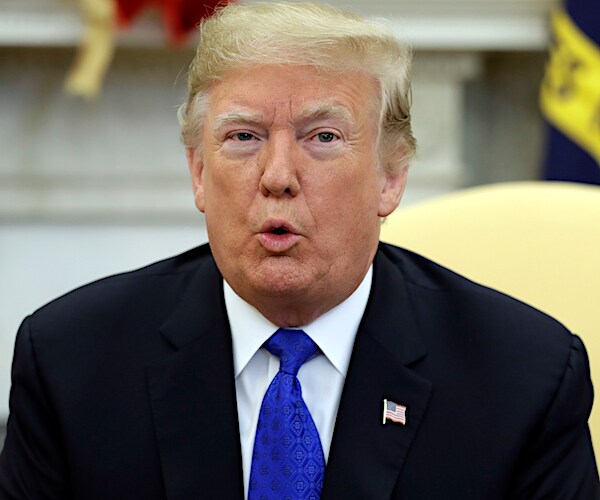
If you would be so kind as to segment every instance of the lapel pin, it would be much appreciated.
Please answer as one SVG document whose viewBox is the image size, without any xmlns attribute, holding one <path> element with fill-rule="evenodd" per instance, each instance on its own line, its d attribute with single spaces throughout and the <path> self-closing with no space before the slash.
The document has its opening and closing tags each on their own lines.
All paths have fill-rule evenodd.
<svg viewBox="0 0 600 500">
<path fill-rule="evenodd" d="M 383 403 L 383 424 L 385 424 L 388 419 L 394 422 L 401 423 L 402 425 L 406 425 L 406 407 L 388 400 L 384 398 Z"/>
</svg>

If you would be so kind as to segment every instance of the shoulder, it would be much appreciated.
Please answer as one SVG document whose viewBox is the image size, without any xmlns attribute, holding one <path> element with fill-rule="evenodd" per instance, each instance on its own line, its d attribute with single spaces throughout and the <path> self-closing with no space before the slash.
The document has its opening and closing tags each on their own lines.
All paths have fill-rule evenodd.
<svg viewBox="0 0 600 500">
<path fill-rule="evenodd" d="M 498 313 L 510 312 L 517 315 L 520 319 L 538 321 L 564 328 L 554 319 L 537 309 L 515 298 L 494 289 L 475 282 L 464 276 L 411 251 L 387 244 L 380 244 L 380 261 L 387 261 L 385 265 L 392 265 L 400 271 L 407 287 L 415 293 L 425 295 L 432 299 L 437 295 L 448 300 L 460 300 L 461 305 L 470 309 L 487 307 L 485 317 L 496 317 Z"/>
<path fill-rule="evenodd" d="M 478 347 L 478 354 L 487 351 L 495 356 L 503 355 L 507 363 L 521 358 L 525 364 L 533 357 L 565 362 L 575 338 L 563 324 L 545 313 L 508 295 L 474 282 L 463 276 L 410 251 L 382 243 L 380 247 L 380 256 L 387 266 L 391 265 L 400 271 L 410 298 L 412 307 L 424 335 L 428 337 L 433 346 L 439 342 L 439 328 L 443 326 L 445 335 L 457 337 L 461 346 L 467 349 Z"/>
<path fill-rule="evenodd" d="M 433 385 L 432 393 L 418 438 L 436 444 L 436 456 L 431 455 L 431 447 L 415 445 L 411 457 L 415 464 L 440 459 L 439 467 L 447 467 L 449 463 L 463 471 L 474 471 L 474 476 L 463 475 L 461 479 L 480 485 L 482 465 L 486 467 L 487 480 L 502 497 L 527 498 L 542 496 L 549 491 L 563 491 L 563 498 L 595 498 L 598 490 L 597 474 L 587 424 L 593 397 L 587 354 L 581 340 L 560 323 L 546 314 L 516 299 L 476 283 L 417 254 L 390 245 L 380 245 L 375 272 L 381 286 L 392 280 L 398 293 L 393 299 L 381 299 L 390 307 L 400 308 L 404 314 L 395 319 L 397 343 L 412 328 L 424 346 L 424 354 L 412 362 L 409 368 Z"/>
<path fill-rule="evenodd" d="M 159 320 L 171 311 L 194 276 L 205 268 L 207 272 L 215 267 L 208 245 L 203 245 L 176 256 L 150 264 L 139 269 L 106 277 L 72 290 L 43 306 L 33 313 L 28 320 L 30 330 L 38 336 L 68 336 L 68 332 L 75 331 L 79 334 L 87 330 L 99 329 L 103 326 L 105 331 L 114 330 L 118 322 L 120 329 L 130 321 L 134 321 L 138 324 L 149 323 L 154 319 Z"/>
</svg>

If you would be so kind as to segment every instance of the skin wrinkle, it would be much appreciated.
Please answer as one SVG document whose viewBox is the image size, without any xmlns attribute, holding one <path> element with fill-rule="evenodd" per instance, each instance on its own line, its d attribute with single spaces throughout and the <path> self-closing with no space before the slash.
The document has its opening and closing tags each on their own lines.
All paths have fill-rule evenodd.
<svg viewBox="0 0 600 500">
<path fill-rule="evenodd" d="M 234 112 L 231 112 L 220 115 L 215 118 L 215 136 L 223 128 L 229 125 L 240 124 L 246 124 L 258 126 L 261 124 L 264 119 L 260 114 L 241 111 Z"/>
<path fill-rule="evenodd" d="M 294 120 L 289 119 L 288 123 L 298 129 L 308 126 L 308 124 L 321 120 L 336 119 L 350 125 L 353 120 L 350 112 L 345 106 L 328 103 L 318 103 L 308 107 L 304 110 L 298 112 L 298 118 Z M 213 136 L 217 136 L 222 129 L 232 125 L 239 125 L 243 127 L 245 125 L 261 128 L 265 119 L 261 114 L 242 111 L 235 111 L 222 114 L 215 118 L 215 132 Z M 292 113 L 290 109 L 290 117 Z"/>
</svg>

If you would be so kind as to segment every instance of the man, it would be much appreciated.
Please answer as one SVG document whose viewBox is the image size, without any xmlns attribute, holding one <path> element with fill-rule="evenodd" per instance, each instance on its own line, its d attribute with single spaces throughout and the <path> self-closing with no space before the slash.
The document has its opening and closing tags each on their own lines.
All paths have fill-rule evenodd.
<svg viewBox="0 0 600 500">
<path fill-rule="evenodd" d="M 24 321 L 16 342 L 7 443 L 0 461 L 1 498 L 154 499 L 233 499 L 242 498 L 405 499 L 598 498 L 600 490 L 587 422 L 593 396 L 583 343 L 550 318 L 510 298 L 474 284 L 414 254 L 378 242 L 380 221 L 397 207 L 405 185 L 407 164 L 414 150 L 409 111 L 409 60 L 407 50 L 385 28 L 333 9 L 310 4 L 229 5 L 202 26 L 199 48 L 189 73 L 189 97 L 180 114 L 196 204 L 206 217 L 210 245 L 130 273 L 108 278 L 79 289 L 42 308 Z"/>
</svg>

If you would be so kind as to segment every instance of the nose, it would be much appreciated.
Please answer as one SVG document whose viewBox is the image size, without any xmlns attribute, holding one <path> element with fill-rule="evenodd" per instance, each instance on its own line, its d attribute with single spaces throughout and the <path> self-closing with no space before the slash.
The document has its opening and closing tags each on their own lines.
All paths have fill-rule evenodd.
<svg viewBox="0 0 600 500">
<path fill-rule="evenodd" d="M 274 196 L 278 197 L 289 196 L 295 196 L 299 193 L 300 187 L 297 168 L 298 164 L 298 146 L 294 138 L 289 137 L 284 131 L 283 133 L 272 134 L 268 142 L 267 147 L 263 149 L 264 157 L 261 159 L 263 168 L 260 181 L 260 191 L 265 196 Z"/>
</svg>

